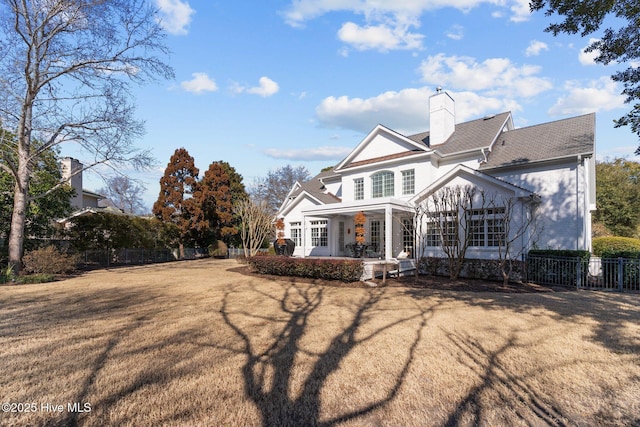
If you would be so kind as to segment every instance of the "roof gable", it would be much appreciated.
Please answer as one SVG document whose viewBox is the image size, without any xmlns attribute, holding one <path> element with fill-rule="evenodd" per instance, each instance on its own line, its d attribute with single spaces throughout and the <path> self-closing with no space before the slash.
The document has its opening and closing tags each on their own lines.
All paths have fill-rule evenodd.
<svg viewBox="0 0 640 427">
<path fill-rule="evenodd" d="M 421 142 L 406 137 L 392 130 L 381 125 L 377 125 L 335 169 L 337 171 L 350 167 L 382 161 L 430 151 L 428 147 Z"/>
<path fill-rule="evenodd" d="M 491 176 L 468 167 L 464 165 L 460 164 L 446 174 L 439 178 L 417 194 L 409 201 L 413 204 L 419 204 L 423 201 L 442 188 L 454 183 L 458 180 L 462 180 L 476 185 L 484 189 L 493 188 L 506 192 L 510 192 L 519 198 L 532 196 L 534 193 L 528 190 Z"/>
</svg>

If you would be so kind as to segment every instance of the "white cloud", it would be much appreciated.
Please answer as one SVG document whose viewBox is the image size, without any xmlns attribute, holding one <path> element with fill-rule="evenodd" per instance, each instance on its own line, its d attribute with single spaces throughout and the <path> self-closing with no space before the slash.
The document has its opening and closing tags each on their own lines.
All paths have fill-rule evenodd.
<svg viewBox="0 0 640 427">
<path fill-rule="evenodd" d="M 579 62 L 583 65 L 589 66 L 590 65 L 596 65 L 595 58 L 599 56 L 601 51 L 597 50 L 594 50 L 586 53 L 586 49 L 595 42 L 599 41 L 599 39 L 591 38 L 588 45 L 583 48 L 580 52 L 578 56 Z"/>
<path fill-rule="evenodd" d="M 454 40 L 461 40 L 464 36 L 464 30 L 462 26 L 458 25 L 453 25 L 447 33 L 446 36 Z"/>
<path fill-rule="evenodd" d="M 407 135 L 424 131 L 429 129 L 428 104 L 429 97 L 434 93 L 433 87 L 410 88 L 399 91 L 390 91 L 370 98 L 326 97 L 316 109 L 316 116 L 322 126 L 332 128 L 341 128 L 354 130 L 364 133 L 371 131 L 378 123 Z M 514 101 L 496 97 L 483 96 L 470 92 L 449 92 L 456 102 L 456 120 L 459 122 L 483 116 L 488 113 L 495 113 L 508 110 L 519 110 L 520 106 Z"/>
<path fill-rule="evenodd" d="M 248 89 L 246 92 L 259 95 L 263 97 L 268 97 L 273 95 L 279 91 L 279 84 L 269 78 L 264 76 L 259 79 L 259 86 Z"/>
<path fill-rule="evenodd" d="M 530 17 L 531 13 L 530 8 L 530 0 L 514 0 L 512 5 L 510 9 L 512 13 L 510 20 L 513 22 L 520 22 L 527 21 Z"/>
<path fill-rule="evenodd" d="M 235 93 L 246 93 L 255 94 L 263 97 L 267 97 L 271 96 L 275 94 L 279 91 L 279 87 L 278 83 L 265 76 L 264 76 L 259 79 L 259 86 L 253 87 L 248 87 L 236 84 L 232 89 Z"/>
<path fill-rule="evenodd" d="M 525 51 L 525 55 L 528 57 L 533 56 L 537 56 L 544 50 L 549 50 L 548 46 L 546 43 L 536 40 L 532 40 L 529 45 Z"/>
<path fill-rule="evenodd" d="M 399 25 L 392 27 L 385 24 L 375 25 L 369 25 L 362 27 L 352 22 L 346 22 L 338 32 L 338 38 L 345 43 L 351 45 L 358 50 L 378 50 L 384 52 L 403 49 L 409 50 L 414 49 L 420 49 L 422 46 L 423 35 L 409 32 L 410 26 L 404 25 Z"/>
<path fill-rule="evenodd" d="M 603 77 L 599 79 L 590 81 L 587 85 L 582 85 L 576 81 L 570 81 L 565 84 L 566 95 L 559 98 L 554 106 L 551 107 L 548 112 L 551 116 L 583 114 L 600 111 L 606 111 L 624 107 L 625 96 L 621 95 L 617 84 L 608 77 Z"/>
<path fill-rule="evenodd" d="M 263 150 L 263 153 L 269 157 L 277 159 L 283 159 L 295 161 L 315 161 L 336 160 L 340 160 L 347 156 L 352 151 L 352 147 L 328 146 L 300 149 L 277 149 L 275 148 Z"/>
<path fill-rule="evenodd" d="M 441 53 L 423 61 L 420 67 L 423 82 L 464 90 L 484 91 L 491 96 L 513 96 L 532 97 L 551 88 L 552 84 L 548 79 L 536 76 L 540 71 L 540 67 L 531 65 L 518 66 L 506 58 L 490 58 L 480 63 L 474 58 L 468 57 L 449 56 Z"/>
<path fill-rule="evenodd" d="M 530 18 L 528 0 L 403 0 L 391 1 L 369 0 L 292 0 L 282 14 L 286 22 L 293 27 L 303 27 L 305 22 L 332 12 L 350 12 L 363 17 L 363 23 L 345 22 L 340 29 L 338 36 L 341 40 L 360 50 L 371 49 L 385 51 L 396 49 L 409 49 L 422 48 L 423 35 L 409 30 L 420 27 L 420 18 L 425 12 L 445 8 L 453 8 L 465 12 L 483 4 L 490 4 L 502 9 L 511 11 L 511 21 L 519 22 Z M 461 33 L 454 31 L 447 36 L 454 38 L 461 37 Z"/>
<path fill-rule="evenodd" d="M 193 79 L 186 81 L 180 83 L 181 88 L 186 91 L 198 94 L 205 92 L 214 92 L 218 90 L 218 87 L 214 80 L 209 77 L 206 73 L 198 72 L 192 74 Z"/>
<path fill-rule="evenodd" d="M 176 35 L 186 35 L 188 32 L 187 28 L 191 22 L 192 16 L 195 12 L 190 6 L 187 1 L 177 0 L 155 0 L 160 12 L 160 23 L 165 30 L 170 33 Z"/>
</svg>

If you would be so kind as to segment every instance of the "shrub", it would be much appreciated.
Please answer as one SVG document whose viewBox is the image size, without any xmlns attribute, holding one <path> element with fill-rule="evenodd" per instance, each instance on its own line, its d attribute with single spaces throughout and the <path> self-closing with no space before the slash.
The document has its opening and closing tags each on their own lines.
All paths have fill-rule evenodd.
<svg viewBox="0 0 640 427">
<path fill-rule="evenodd" d="M 54 276 L 51 274 L 33 274 L 35 275 L 21 276 L 18 281 L 22 284 L 35 284 L 51 282 L 55 280 Z"/>
<path fill-rule="evenodd" d="M 588 261 L 590 257 L 590 252 L 585 250 L 568 250 L 538 249 L 528 251 L 528 256 L 534 256 L 550 258 L 580 258 L 584 261 Z"/>
<path fill-rule="evenodd" d="M 219 258 L 226 257 L 228 253 L 228 248 L 226 244 L 221 240 L 217 240 L 214 244 L 211 244 L 208 248 L 209 256 Z"/>
<path fill-rule="evenodd" d="M 363 265 L 361 261 L 355 260 L 319 259 L 293 258 L 273 256 L 261 256 L 248 258 L 248 263 L 257 273 L 284 276 L 304 277 L 309 278 L 331 280 L 339 280 L 345 282 L 351 282 L 360 280 L 363 270 Z"/>
<path fill-rule="evenodd" d="M 603 252 L 608 251 L 640 251 L 640 239 L 637 239 L 625 237 L 601 237 L 592 239 L 593 254 L 597 256 L 602 256 Z"/>
<path fill-rule="evenodd" d="M 58 274 L 69 273 L 75 270 L 75 259 L 72 257 L 65 254 L 61 253 L 52 246 L 49 246 L 26 253 L 23 258 L 24 267 L 24 271 L 28 273 L 39 274 Z"/>
</svg>

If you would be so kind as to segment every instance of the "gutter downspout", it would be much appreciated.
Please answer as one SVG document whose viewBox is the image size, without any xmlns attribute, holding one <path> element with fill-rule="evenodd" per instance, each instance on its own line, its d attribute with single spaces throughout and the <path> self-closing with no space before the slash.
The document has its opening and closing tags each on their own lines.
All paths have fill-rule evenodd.
<svg viewBox="0 0 640 427">
<path fill-rule="evenodd" d="M 577 157 L 576 172 L 576 250 L 580 250 L 580 245 L 581 229 L 582 225 L 580 219 L 579 194 L 579 172 L 580 166 L 582 162 L 582 156 L 580 153 Z"/>
</svg>

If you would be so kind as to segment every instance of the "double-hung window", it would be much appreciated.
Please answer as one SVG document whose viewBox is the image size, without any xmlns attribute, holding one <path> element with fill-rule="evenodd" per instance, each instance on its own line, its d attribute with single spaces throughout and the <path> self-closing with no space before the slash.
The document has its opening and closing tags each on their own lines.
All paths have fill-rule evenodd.
<svg viewBox="0 0 640 427">
<path fill-rule="evenodd" d="M 457 214 L 452 211 L 447 212 L 435 213 L 431 214 L 427 224 L 426 246 L 434 247 L 441 246 L 455 247 L 458 246 L 459 230 L 459 219 Z"/>
<path fill-rule="evenodd" d="M 328 246 L 328 233 L 327 228 L 328 220 L 318 220 L 316 221 L 311 221 L 311 245 L 317 247 L 324 247 Z"/>
<path fill-rule="evenodd" d="M 372 198 L 389 197 L 394 196 L 394 176 L 393 172 L 387 171 L 383 171 L 374 174 L 371 176 L 371 180 Z"/>
<path fill-rule="evenodd" d="M 410 219 L 404 218 L 402 221 L 403 246 L 403 250 L 412 253 L 413 249 L 414 241 L 414 222 Z"/>
<path fill-rule="evenodd" d="M 470 239 L 469 246 L 480 247 L 497 247 L 504 244 L 505 232 L 505 225 L 504 221 L 505 207 L 497 207 L 499 208 L 479 209 L 471 210 L 470 229 Z"/>
<path fill-rule="evenodd" d="M 301 231 L 301 222 L 291 222 L 290 225 L 290 234 L 291 238 L 297 247 L 298 247 L 302 246 Z"/>
<path fill-rule="evenodd" d="M 410 195 L 415 193 L 415 170 L 413 169 L 402 171 L 402 195 Z"/>
<path fill-rule="evenodd" d="M 354 179 L 354 200 L 363 200 L 364 198 L 364 179 L 362 178 L 356 178 L 358 179 Z"/>
</svg>

